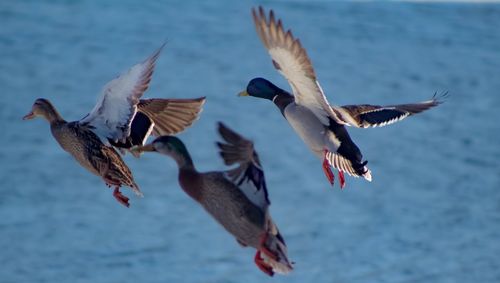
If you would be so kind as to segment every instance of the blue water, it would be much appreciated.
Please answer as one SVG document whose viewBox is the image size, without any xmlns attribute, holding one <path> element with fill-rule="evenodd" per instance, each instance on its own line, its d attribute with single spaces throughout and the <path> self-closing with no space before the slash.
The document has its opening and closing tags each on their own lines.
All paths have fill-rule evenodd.
<svg viewBox="0 0 500 283">
<path fill-rule="evenodd" d="M 168 1 L 5 1 L 0 1 L 0 126 L 2 133 L 0 144 L 0 282 L 439 282 L 500 282 L 500 137 L 498 124 L 500 99 L 500 4 L 459 4 L 302 1 Z M 224 169 L 215 147 L 215 122 L 221 120 L 254 141 L 265 169 L 272 202 L 271 212 L 288 244 L 290 258 L 297 263 L 291 275 L 267 278 L 253 263 L 254 250 L 243 249 L 196 204 L 181 191 L 176 181 L 176 163 L 161 155 L 145 155 L 139 160 L 125 157 L 146 197 L 140 200 L 124 189 L 131 198 L 130 210 L 119 205 L 101 180 L 83 169 L 54 142 L 45 120 L 21 121 L 37 97 L 49 98 L 67 120 L 78 120 L 92 108 L 103 85 L 119 73 L 148 56 L 166 40 L 167 45 L 159 60 L 150 89 L 144 97 L 208 97 L 201 119 L 182 135 L 200 171 Z M 255 76 L 262 76 L 289 90 L 287 83 L 275 70 L 256 35 L 250 16 L 250 8 L 260 3 L 275 10 L 308 50 L 323 88 L 332 104 L 374 103 L 381 104 L 426 100 L 435 92 L 448 91 L 451 95 L 444 105 L 395 125 L 378 129 L 349 129 L 368 161 L 373 175 L 373 183 L 348 177 L 345 191 L 329 187 L 319 164 L 271 103 L 253 98 L 240 98 L 235 95 Z"/>
</svg>

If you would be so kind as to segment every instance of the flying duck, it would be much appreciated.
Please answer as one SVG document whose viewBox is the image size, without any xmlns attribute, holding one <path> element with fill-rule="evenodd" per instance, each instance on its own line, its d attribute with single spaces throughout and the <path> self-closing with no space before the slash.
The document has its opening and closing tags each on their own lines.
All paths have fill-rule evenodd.
<svg viewBox="0 0 500 283">
<path fill-rule="evenodd" d="M 122 205 L 129 206 L 129 199 L 118 190 L 122 186 L 128 186 L 139 196 L 144 196 L 135 181 L 130 170 L 113 146 L 122 149 L 127 149 L 135 145 L 142 145 L 150 134 L 174 134 L 191 125 L 198 117 L 205 98 L 189 99 L 140 99 L 149 86 L 156 61 L 163 46 L 152 55 L 144 61 L 134 66 L 126 72 L 106 84 L 96 105 L 92 111 L 79 121 L 66 122 L 48 99 L 40 98 L 35 101 L 30 112 L 22 118 L 26 120 L 41 116 L 50 123 L 50 128 L 53 135 L 62 148 L 73 156 L 79 164 L 94 174 L 101 177 L 109 187 L 114 187 L 113 195 Z"/>
<path fill-rule="evenodd" d="M 271 276 L 276 272 L 284 274 L 289 273 L 293 268 L 287 254 L 287 248 L 284 240 L 270 215 L 268 207 L 270 203 L 263 170 L 252 142 L 246 139 L 219 122 L 218 130 L 224 141 L 216 143 L 220 150 L 220 154 L 226 165 L 238 165 L 228 171 L 216 171 L 201 173 L 197 171 L 189 153 L 184 144 L 179 138 L 171 136 L 162 136 L 157 138 L 151 143 L 144 146 L 133 147 L 132 151 L 143 152 L 156 152 L 169 156 L 175 160 L 179 169 L 178 180 L 181 187 L 188 195 L 196 201 L 219 223 L 231 234 L 235 237 L 237 242 L 244 247 L 249 246 L 257 250 L 254 259 L 255 263 L 262 271 Z"/>
<path fill-rule="evenodd" d="M 334 177 L 331 166 L 338 170 L 341 189 L 345 186 L 344 172 L 355 177 L 364 177 L 368 182 L 372 180 L 371 172 L 366 165 L 360 150 L 350 137 L 345 126 L 351 126 L 363 128 L 382 126 L 394 123 L 414 114 L 419 113 L 442 103 L 435 95 L 429 100 L 417 103 L 385 106 L 371 105 L 357 105 L 335 106 L 330 105 L 320 86 L 311 62 L 299 39 L 294 38 L 290 30 L 284 30 L 281 20 L 276 20 L 272 9 L 267 17 L 263 8 L 259 7 L 258 11 L 251 9 L 257 33 L 271 57 L 273 65 L 288 81 L 291 87 L 293 95 L 263 78 L 255 78 L 250 81 L 244 91 L 240 92 L 239 96 L 251 96 L 271 100 L 278 107 L 282 114 L 295 131 L 308 146 L 322 161 L 322 167 L 329 182 L 333 185 Z"/>
</svg>

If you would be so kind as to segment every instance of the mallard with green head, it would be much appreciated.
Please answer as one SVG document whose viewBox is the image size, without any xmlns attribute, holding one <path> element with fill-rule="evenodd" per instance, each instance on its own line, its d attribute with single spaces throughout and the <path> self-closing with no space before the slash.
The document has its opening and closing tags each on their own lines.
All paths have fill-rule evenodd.
<svg viewBox="0 0 500 283">
<path fill-rule="evenodd" d="M 432 99 L 418 103 L 382 106 L 365 104 L 361 105 L 331 106 L 323 92 L 318 82 L 310 59 L 298 39 L 294 38 L 290 30 L 284 30 L 281 20 L 276 20 L 272 9 L 267 17 L 263 8 L 259 7 L 258 11 L 252 10 L 253 18 L 257 32 L 272 59 L 273 66 L 287 79 L 291 87 L 293 95 L 263 78 L 255 78 L 250 81 L 244 91 L 238 95 L 243 96 L 251 96 L 272 101 L 278 108 L 295 131 L 308 146 L 322 161 L 322 167 L 329 181 L 333 186 L 334 176 L 330 166 L 338 169 L 341 189 L 345 186 L 344 172 L 356 177 L 363 176 L 368 182 L 372 180 L 371 172 L 367 167 L 359 148 L 352 140 L 345 126 L 351 126 L 363 128 L 383 126 L 399 121 L 409 116 L 439 105 L 441 101 L 435 95 Z"/>
<path fill-rule="evenodd" d="M 42 117 L 49 122 L 52 134 L 63 149 L 69 153 L 85 168 L 94 174 L 101 177 L 109 187 L 114 187 L 113 195 L 119 202 L 128 207 L 130 200 L 119 191 L 120 186 L 128 186 L 140 197 L 142 194 L 129 169 L 115 149 L 128 149 L 133 146 L 144 144 L 149 135 L 175 134 L 189 126 L 197 119 L 206 98 L 188 99 L 140 99 L 149 86 L 156 61 L 163 46 L 152 55 L 144 61 L 134 66 L 125 73 L 106 84 L 96 105 L 92 111 L 80 120 L 71 122 L 65 121 L 49 100 L 40 98 L 35 101 L 30 112 L 24 116 L 24 120 Z"/>
<path fill-rule="evenodd" d="M 219 123 L 218 130 L 225 142 L 216 143 L 220 149 L 220 154 L 226 165 L 239 165 L 227 171 L 217 171 L 202 173 L 197 171 L 190 155 L 183 142 L 178 137 L 166 136 L 159 137 L 149 144 L 133 148 L 132 151 L 142 152 L 151 151 L 170 156 L 176 161 L 179 169 L 178 178 L 181 188 L 192 198 L 196 201 L 243 246 L 248 246 L 258 249 L 254 258 L 256 264 L 262 271 L 271 276 L 276 272 L 285 274 L 290 272 L 293 268 L 287 254 L 287 248 L 284 240 L 272 219 L 268 209 L 270 204 L 263 170 L 252 142 L 244 138 L 221 123 Z"/>
</svg>

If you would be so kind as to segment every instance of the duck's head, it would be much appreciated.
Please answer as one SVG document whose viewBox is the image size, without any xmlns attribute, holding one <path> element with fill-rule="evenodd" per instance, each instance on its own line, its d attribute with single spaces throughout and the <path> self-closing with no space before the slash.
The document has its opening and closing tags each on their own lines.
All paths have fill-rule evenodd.
<svg viewBox="0 0 500 283">
<path fill-rule="evenodd" d="M 131 149 L 132 154 L 137 157 L 143 152 L 157 152 L 161 154 L 167 155 L 171 157 L 178 163 L 179 167 L 183 167 L 187 166 L 192 167 L 193 165 L 192 160 L 187 149 L 184 144 L 179 138 L 172 136 L 160 136 L 150 143 L 143 146 L 136 146 Z"/>
<path fill-rule="evenodd" d="M 131 149 L 132 153 L 137 154 L 144 152 L 156 152 L 173 157 L 175 159 L 179 156 L 189 156 L 188 152 L 183 142 L 179 138 L 172 136 L 160 136 L 150 143 L 143 146 L 136 146 Z"/>
<path fill-rule="evenodd" d="M 46 119 L 50 122 L 60 117 L 59 115 L 52 104 L 51 104 L 49 100 L 42 98 L 38 98 L 34 103 L 31 110 L 28 114 L 23 117 L 23 120 L 26 120 L 33 119 L 40 116 Z"/>
<path fill-rule="evenodd" d="M 240 96 L 250 96 L 272 100 L 280 93 L 281 89 L 269 81 L 263 78 L 253 78 L 248 84 L 245 90 L 237 94 Z"/>
</svg>

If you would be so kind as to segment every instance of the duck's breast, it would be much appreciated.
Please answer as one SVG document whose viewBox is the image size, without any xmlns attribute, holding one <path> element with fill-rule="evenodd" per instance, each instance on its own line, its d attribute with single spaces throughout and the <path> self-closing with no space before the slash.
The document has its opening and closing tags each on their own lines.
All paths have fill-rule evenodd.
<svg viewBox="0 0 500 283">
<path fill-rule="evenodd" d="M 101 152 L 100 148 L 104 146 L 97 136 L 89 130 L 82 129 L 74 122 L 51 126 L 51 130 L 53 135 L 62 148 L 69 153 L 85 168 L 94 174 L 100 175 L 98 171 L 94 167 L 89 159 L 93 151 L 94 152 Z"/>
<path fill-rule="evenodd" d="M 325 138 L 326 128 L 321 122 L 314 114 L 314 113 L 307 108 L 303 106 L 292 103 L 285 108 L 284 112 L 284 116 L 295 131 L 300 137 L 308 146 L 318 157 L 322 157 L 325 146 Z"/>
</svg>

